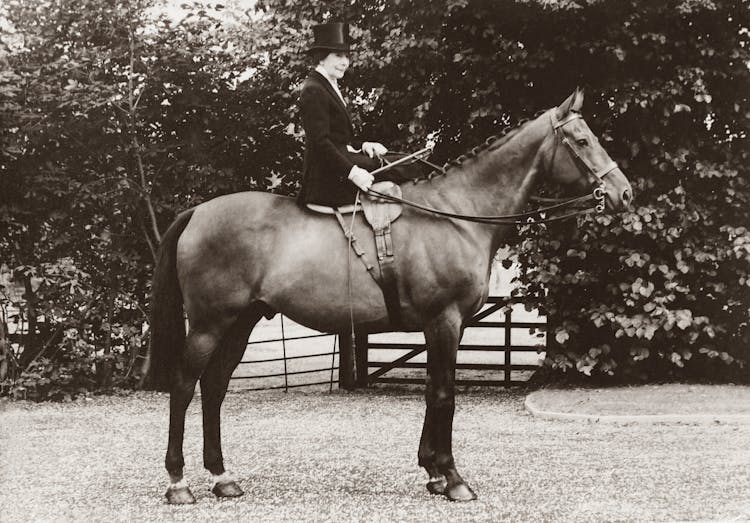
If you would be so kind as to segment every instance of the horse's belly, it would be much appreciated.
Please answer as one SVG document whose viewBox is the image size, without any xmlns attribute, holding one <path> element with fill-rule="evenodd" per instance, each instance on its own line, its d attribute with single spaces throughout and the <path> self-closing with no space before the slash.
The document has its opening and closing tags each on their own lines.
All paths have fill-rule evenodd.
<svg viewBox="0 0 750 523">
<path fill-rule="evenodd" d="M 283 313 L 299 323 L 317 330 L 335 332 L 350 325 L 350 313 L 354 315 L 355 323 L 366 323 L 374 326 L 387 323 L 387 315 L 381 290 L 354 253 L 349 254 L 349 246 L 337 224 L 328 224 L 314 220 L 308 223 L 301 223 L 285 235 L 280 234 L 273 253 L 264 253 L 269 259 L 259 294 L 260 298 L 275 310 Z"/>
</svg>

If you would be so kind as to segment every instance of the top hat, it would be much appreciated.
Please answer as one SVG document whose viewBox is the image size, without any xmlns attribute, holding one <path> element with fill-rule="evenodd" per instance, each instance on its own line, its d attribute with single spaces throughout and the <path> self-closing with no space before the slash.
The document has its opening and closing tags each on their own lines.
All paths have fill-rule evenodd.
<svg viewBox="0 0 750 523">
<path fill-rule="evenodd" d="M 306 50 L 309 52 L 315 50 L 326 50 L 344 52 L 350 52 L 350 43 L 348 25 L 344 23 L 336 22 L 317 25 L 313 27 L 314 43 Z"/>
</svg>

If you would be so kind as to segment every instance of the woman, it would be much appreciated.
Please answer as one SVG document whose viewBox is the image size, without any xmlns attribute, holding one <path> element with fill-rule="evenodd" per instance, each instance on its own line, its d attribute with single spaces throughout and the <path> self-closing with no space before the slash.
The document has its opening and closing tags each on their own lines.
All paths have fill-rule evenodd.
<svg viewBox="0 0 750 523">
<path fill-rule="evenodd" d="M 337 83 L 345 74 L 350 64 L 349 56 L 350 46 L 347 25 L 342 23 L 327 23 L 313 27 L 314 42 L 308 50 L 315 68 L 304 82 L 300 96 L 299 105 L 305 132 L 305 149 L 303 179 L 298 201 L 300 205 L 315 204 L 329 206 L 341 206 L 353 203 L 358 190 L 367 191 L 375 180 L 369 171 L 378 167 L 387 150 L 382 144 L 375 142 L 362 142 L 359 150 L 355 149 L 355 138 L 350 114 Z M 404 181 L 419 175 L 413 168 L 410 174 L 407 169 L 394 168 L 383 173 L 383 180 Z"/>
</svg>

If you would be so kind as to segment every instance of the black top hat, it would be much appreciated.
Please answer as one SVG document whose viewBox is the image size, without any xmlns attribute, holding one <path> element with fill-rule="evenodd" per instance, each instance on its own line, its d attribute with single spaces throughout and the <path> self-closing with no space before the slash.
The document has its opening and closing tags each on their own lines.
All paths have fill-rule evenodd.
<svg viewBox="0 0 750 523">
<path fill-rule="evenodd" d="M 315 50 L 325 50 L 346 52 L 350 51 L 349 29 L 347 24 L 338 22 L 336 23 L 329 23 L 313 26 L 314 41 L 312 45 L 308 48 L 308 52 Z"/>
</svg>

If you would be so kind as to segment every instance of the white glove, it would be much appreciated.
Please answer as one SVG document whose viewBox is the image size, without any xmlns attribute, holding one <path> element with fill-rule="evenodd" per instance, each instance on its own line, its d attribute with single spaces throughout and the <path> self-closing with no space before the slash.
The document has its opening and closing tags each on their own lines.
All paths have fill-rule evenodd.
<svg viewBox="0 0 750 523">
<path fill-rule="evenodd" d="M 373 175 L 366 170 L 358 166 L 354 165 L 350 171 L 348 178 L 350 180 L 363 191 L 367 192 L 373 183 L 374 179 Z"/>
<path fill-rule="evenodd" d="M 387 148 L 381 144 L 376 142 L 363 142 L 362 147 L 362 152 L 371 158 L 376 157 L 374 156 L 380 157 L 384 155 L 388 152 Z"/>
</svg>

